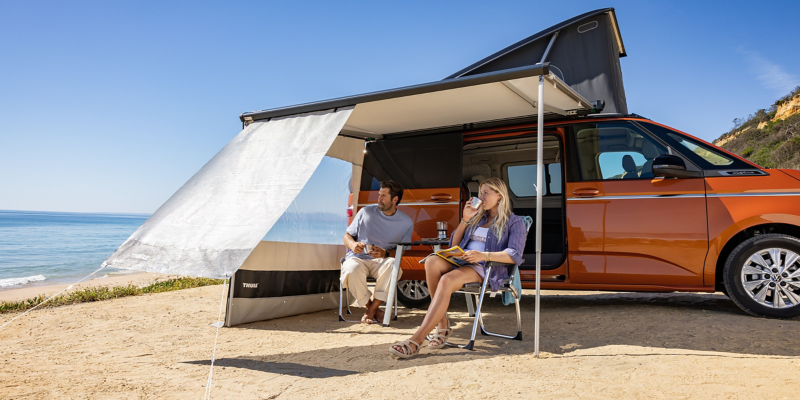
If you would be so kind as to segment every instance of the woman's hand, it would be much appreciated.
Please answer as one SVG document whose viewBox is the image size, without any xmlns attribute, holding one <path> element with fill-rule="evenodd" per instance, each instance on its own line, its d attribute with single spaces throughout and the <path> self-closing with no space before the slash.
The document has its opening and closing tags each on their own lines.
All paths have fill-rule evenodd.
<svg viewBox="0 0 800 400">
<path fill-rule="evenodd" d="M 470 263 L 476 263 L 482 261 L 486 261 L 489 259 L 488 258 L 485 252 L 480 252 L 473 250 L 468 250 L 463 257 L 464 260 Z"/>
<path fill-rule="evenodd" d="M 483 206 L 482 202 L 478 209 L 472 207 L 472 196 L 467 202 L 465 206 L 462 214 L 464 220 L 469 221 L 473 219 L 478 214 L 483 211 Z"/>
</svg>

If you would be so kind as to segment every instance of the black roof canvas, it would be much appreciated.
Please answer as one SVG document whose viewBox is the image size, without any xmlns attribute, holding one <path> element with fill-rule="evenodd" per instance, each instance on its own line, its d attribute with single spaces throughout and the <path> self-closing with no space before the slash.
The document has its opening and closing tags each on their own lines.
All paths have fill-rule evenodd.
<svg viewBox="0 0 800 400">
<path fill-rule="evenodd" d="M 445 80 L 549 62 L 550 71 L 589 101 L 602 100 L 606 103 L 603 112 L 628 114 L 619 58 L 626 56 L 624 47 L 613 8 L 605 8 L 583 14 L 546 29 L 505 48 L 449 76 Z"/>
</svg>

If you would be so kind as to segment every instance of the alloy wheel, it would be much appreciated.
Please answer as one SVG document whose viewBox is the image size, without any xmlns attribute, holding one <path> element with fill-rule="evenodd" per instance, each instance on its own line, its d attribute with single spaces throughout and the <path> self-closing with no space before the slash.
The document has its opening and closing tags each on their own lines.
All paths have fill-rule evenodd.
<svg viewBox="0 0 800 400">
<path fill-rule="evenodd" d="M 790 250 L 783 248 L 774 247 L 757 251 L 746 260 L 741 270 L 741 282 L 746 293 L 758 304 L 772 308 L 783 309 L 797 306 L 800 302 L 800 255 Z"/>
<path fill-rule="evenodd" d="M 412 300 L 422 300 L 430 296 L 430 293 L 427 287 L 427 282 L 423 280 L 407 280 L 403 281 L 400 281 L 398 287 L 400 291 L 404 296 Z"/>
</svg>

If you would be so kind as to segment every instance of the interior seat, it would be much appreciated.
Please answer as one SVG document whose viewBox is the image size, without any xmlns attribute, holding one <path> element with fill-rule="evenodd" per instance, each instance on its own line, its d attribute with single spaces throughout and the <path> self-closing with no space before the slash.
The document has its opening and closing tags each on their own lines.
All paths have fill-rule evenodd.
<svg viewBox="0 0 800 400">
<path fill-rule="evenodd" d="M 659 154 L 657 147 L 649 141 L 645 141 L 642 146 L 642 151 L 646 161 L 643 166 L 640 176 L 642 178 L 655 178 L 654 174 L 652 170 L 653 161 Z"/>
<path fill-rule="evenodd" d="M 462 169 L 462 178 L 466 183 L 471 196 L 477 196 L 479 189 L 479 183 L 491 176 L 491 167 L 487 164 L 470 164 L 468 165 L 464 165 Z"/>
<path fill-rule="evenodd" d="M 633 158 L 631 155 L 625 154 L 622 159 L 622 166 L 625 171 L 622 176 L 622 179 L 634 179 L 639 177 L 637 171 L 637 167 Z"/>
</svg>

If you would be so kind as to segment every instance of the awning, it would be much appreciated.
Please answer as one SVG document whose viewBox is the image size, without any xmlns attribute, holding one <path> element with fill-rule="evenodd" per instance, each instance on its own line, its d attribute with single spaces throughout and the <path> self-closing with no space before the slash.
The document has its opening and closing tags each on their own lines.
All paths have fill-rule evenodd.
<svg viewBox="0 0 800 400">
<path fill-rule="evenodd" d="M 482 123 L 517 119 L 526 117 L 536 118 L 539 108 L 537 103 L 539 75 L 544 76 L 544 117 L 550 117 L 583 114 L 594 108 L 593 104 L 548 71 L 549 63 L 482 74 L 348 97 L 275 109 L 245 113 L 240 116 L 243 122 L 248 122 L 340 107 L 356 107 L 342 130 L 342 134 L 359 137 L 378 138 L 388 134 L 398 134 L 451 127 L 458 127 L 465 124 Z"/>
</svg>

